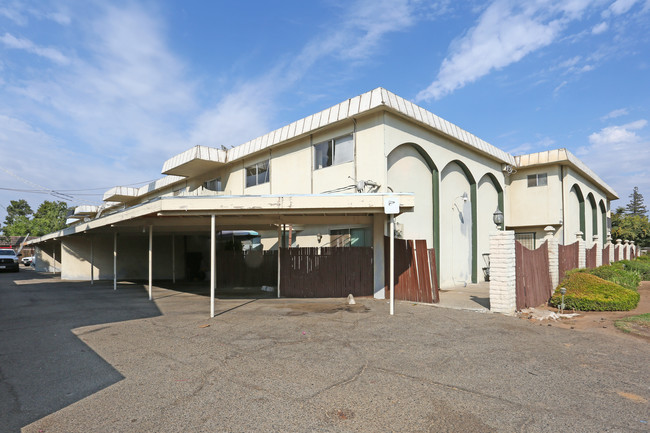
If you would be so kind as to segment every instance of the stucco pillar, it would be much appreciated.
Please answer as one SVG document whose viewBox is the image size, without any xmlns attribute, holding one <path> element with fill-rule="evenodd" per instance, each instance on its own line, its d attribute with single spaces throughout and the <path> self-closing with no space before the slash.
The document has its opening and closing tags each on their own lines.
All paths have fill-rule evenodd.
<svg viewBox="0 0 650 433">
<path fill-rule="evenodd" d="M 618 254 L 618 260 L 622 260 L 623 258 L 623 249 L 622 240 L 617 238 L 615 247 Z"/>
<path fill-rule="evenodd" d="M 513 314 L 516 309 L 516 269 L 515 246 L 515 231 L 500 231 L 490 235 L 490 284 L 489 288 L 490 300 L 490 310 L 496 312 L 507 314 Z"/>
<path fill-rule="evenodd" d="M 583 233 L 581 232 L 577 232 L 576 235 L 577 241 L 579 245 L 578 266 L 578 268 L 585 268 L 586 266 L 586 247 L 585 242 L 583 239 Z"/>
<path fill-rule="evenodd" d="M 623 255 L 623 259 L 625 259 L 629 260 L 630 258 L 630 245 L 629 243 L 630 241 L 626 239 L 624 242 L 623 249 L 624 253 Z"/>
<path fill-rule="evenodd" d="M 634 245 L 635 243 L 634 241 L 630 241 L 630 259 L 632 259 L 636 258 L 636 246 Z"/>
<path fill-rule="evenodd" d="M 596 267 L 602 266 L 602 249 L 600 246 L 599 240 L 599 236 L 597 235 L 593 235 L 592 238 L 593 240 L 592 245 L 592 249 L 595 245 L 596 249 Z"/>
<path fill-rule="evenodd" d="M 614 250 L 615 246 L 612 244 L 612 240 L 611 233 L 608 232 L 607 237 L 607 241 L 606 246 L 608 246 L 609 256 L 609 262 L 610 264 L 614 263 Z"/>
<path fill-rule="evenodd" d="M 555 229 L 551 225 L 544 228 L 546 233 L 545 240 L 547 242 L 548 246 L 549 273 L 551 281 L 552 286 L 551 290 L 553 291 L 559 284 L 559 242 L 554 236 Z"/>
<path fill-rule="evenodd" d="M 386 218 L 384 214 L 374 214 L 373 221 L 373 260 L 374 298 L 379 299 L 385 299 L 385 284 L 384 261 L 384 229 Z"/>
</svg>

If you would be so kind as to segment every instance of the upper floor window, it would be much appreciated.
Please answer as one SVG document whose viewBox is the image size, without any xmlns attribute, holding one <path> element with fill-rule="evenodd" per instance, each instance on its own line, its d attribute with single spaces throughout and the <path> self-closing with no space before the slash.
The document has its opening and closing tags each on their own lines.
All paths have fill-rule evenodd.
<svg viewBox="0 0 650 433">
<path fill-rule="evenodd" d="M 316 170 L 338 164 L 353 161 L 354 155 L 354 144 L 352 134 L 319 143 L 314 145 L 314 169 Z"/>
<path fill-rule="evenodd" d="M 541 173 L 539 174 L 528 175 L 527 177 L 528 187 L 542 186 L 546 186 L 547 184 L 547 174 L 545 173 Z"/>
<path fill-rule="evenodd" d="M 246 174 L 246 187 L 249 187 L 269 182 L 269 176 L 270 172 L 269 167 L 269 160 L 266 160 L 247 167 L 245 168 Z"/>
<path fill-rule="evenodd" d="M 223 191 L 222 186 L 221 177 L 217 177 L 219 178 L 214 179 L 204 182 L 204 188 L 211 191 L 216 191 L 218 192 Z"/>
</svg>

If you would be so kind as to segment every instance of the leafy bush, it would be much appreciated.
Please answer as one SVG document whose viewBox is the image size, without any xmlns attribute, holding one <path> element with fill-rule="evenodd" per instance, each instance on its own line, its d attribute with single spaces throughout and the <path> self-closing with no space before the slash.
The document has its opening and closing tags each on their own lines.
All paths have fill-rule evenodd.
<svg viewBox="0 0 650 433">
<path fill-rule="evenodd" d="M 574 269 L 566 272 L 565 277 L 568 277 L 576 273 L 585 273 L 593 275 L 603 279 L 620 285 L 628 289 L 634 290 L 636 291 L 641 280 L 640 274 L 638 271 L 626 270 L 624 262 L 618 265 L 616 263 L 611 265 L 605 265 L 592 269 L 586 268 Z"/>
<path fill-rule="evenodd" d="M 561 303 L 560 287 L 566 287 L 565 304 L 565 309 L 584 311 L 627 311 L 635 308 L 639 302 L 640 296 L 636 291 L 624 288 L 618 284 L 611 282 L 585 272 L 575 272 L 566 277 L 556 289 L 554 294 L 549 302 L 551 306 L 558 307 Z"/>
<path fill-rule="evenodd" d="M 620 285 L 628 289 L 634 290 L 636 291 L 642 278 L 638 271 L 622 269 L 607 265 L 591 269 L 587 272 L 603 279 Z"/>
<path fill-rule="evenodd" d="M 639 273 L 643 281 L 650 281 L 650 262 L 646 261 L 635 260 L 629 261 L 631 260 L 621 260 L 615 264 L 619 266 L 624 266 L 624 269 L 628 271 L 635 271 Z"/>
</svg>

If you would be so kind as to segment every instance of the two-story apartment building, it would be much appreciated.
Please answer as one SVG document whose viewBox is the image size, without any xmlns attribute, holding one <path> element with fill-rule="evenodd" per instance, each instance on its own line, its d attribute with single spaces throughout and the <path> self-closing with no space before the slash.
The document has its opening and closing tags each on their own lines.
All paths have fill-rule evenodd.
<svg viewBox="0 0 650 433">
<path fill-rule="evenodd" d="M 604 236 L 610 200 L 617 199 L 615 192 L 574 156 L 564 149 L 538 154 L 515 157 L 434 114 L 380 87 L 232 148 L 215 138 L 215 147 L 195 146 L 165 161 L 161 172 L 166 176 L 141 188 L 115 187 L 105 193 L 103 206 L 78 206 L 68 228 L 33 241 L 39 249 L 37 263 L 43 270 L 56 266 L 64 278 L 80 280 L 130 278 L 176 279 L 185 277 L 187 252 L 200 251 L 204 260 L 214 265 L 213 232 L 247 231 L 247 240 L 256 248 L 276 249 L 280 246 L 311 246 L 348 245 L 373 247 L 374 297 L 384 298 L 384 236 L 388 234 L 385 201 L 399 201 L 395 234 L 405 239 L 423 239 L 436 253 L 440 286 L 446 289 L 479 281 L 482 255 L 489 252 L 489 234 L 495 230 L 492 215 L 499 208 L 505 215 L 505 227 L 521 233 L 521 239 L 541 239 L 542 228 L 552 224 L 559 239 L 572 243 L 576 231 Z"/>
</svg>

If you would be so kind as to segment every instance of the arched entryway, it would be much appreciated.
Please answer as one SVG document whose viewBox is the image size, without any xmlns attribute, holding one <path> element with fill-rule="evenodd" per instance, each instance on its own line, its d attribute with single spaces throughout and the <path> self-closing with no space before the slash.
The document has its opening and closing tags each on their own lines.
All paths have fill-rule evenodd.
<svg viewBox="0 0 650 433">
<path fill-rule="evenodd" d="M 477 243 L 477 228 L 475 223 L 477 212 L 477 189 L 475 180 L 465 165 L 459 161 L 452 161 L 441 171 L 440 206 L 440 242 L 441 252 L 439 272 L 441 288 L 463 286 L 477 281 L 477 263 L 476 259 Z"/>
</svg>

